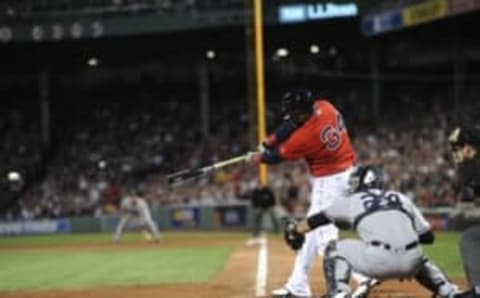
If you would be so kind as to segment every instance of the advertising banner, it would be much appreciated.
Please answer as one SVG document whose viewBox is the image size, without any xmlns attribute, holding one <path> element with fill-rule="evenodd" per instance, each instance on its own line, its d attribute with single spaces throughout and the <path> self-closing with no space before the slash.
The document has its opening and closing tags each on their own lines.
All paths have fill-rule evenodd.
<svg viewBox="0 0 480 298">
<path fill-rule="evenodd" d="M 69 219 L 57 219 L 55 220 L 46 220 L 26 221 L 4 222 L 0 222 L 0 235 L 10 235 L 33 234 L 40 234 L 63 233 L 70 233 L 70 223 Z"/>
<path fill-rule="evenodd" d="M 425 214 L 425 217 L 427 220 L 431 225 L 434 230 L 438 230 L 443 231 L 448 229 L 449 223 L 450 218 L 449 213 L 439 213 L 435 214 Z"/>
<path fill-rule="evenodd" d="M 286 5 L 281 5 L 278 9 L 278 19 L 279 23 L 291 23 L 304 22 L 312 20 L 317 20 L 334 18 L 345 17 L 353 17 L 358 15 L 358 8 L 355 2 L 342 3 L 328 2 L 320 2 L 318 3 L 308 3 L 304 4 L 298 3 Z"/>
<path fill-rule="evenodd" d="M 446 16 L 448 11 L 448 0 L 430 0 L 414 5 L 408 7 L 403 10 L 403 22 L 404 26 L 411 26 L 432 21 Z"/>
<path fill-rule="evenodd" d="M 200 208 L 196 207 L 172 207 L 170 210 L 170 224 L 172 228 L 194 228 L 199 227 L 200 223 Z"/>
<path fill-rule="evenodd" d="M 450 15 L 454 15 L 468 12 L 480 9 L 480 0 L 450 0 L 449 3 L 449 7 L 448 14 Z"/>
<path fill-rule="evenodd" d="M 219 206 L 215 208 L 216 223 L 218 227 L 245 227 L 247 224 L 247 207 L 242 205 L 237 205 L 235 206 Z"/>
<path fill-rule="evenodd" d="M 402 21 L 402 10 L 394 10 L 386 12 L 378 14 L 371 15 L 364 17 L 362 21 L 362 30 L 365 35 L 369 36 L 387 32 L 400 29 L 403 26 Z"/>
</svg>

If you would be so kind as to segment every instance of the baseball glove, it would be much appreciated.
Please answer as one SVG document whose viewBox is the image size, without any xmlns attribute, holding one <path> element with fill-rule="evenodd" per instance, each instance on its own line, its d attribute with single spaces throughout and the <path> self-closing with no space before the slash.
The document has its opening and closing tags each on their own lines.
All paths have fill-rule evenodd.
<svg viewBox="0 0 480 298">
<path fill-rule="evenodd" d="M 285 229 L 284 232 L 284 237 L 285 241 L 289 247 L 296 251 L 297 250 L 299 250 L 302 246 L 305 240 L 305 236 L 302 234 L 297 232 L 297 221 L 294 219 L 288 219 L 286 223 Z"/>
</svg>

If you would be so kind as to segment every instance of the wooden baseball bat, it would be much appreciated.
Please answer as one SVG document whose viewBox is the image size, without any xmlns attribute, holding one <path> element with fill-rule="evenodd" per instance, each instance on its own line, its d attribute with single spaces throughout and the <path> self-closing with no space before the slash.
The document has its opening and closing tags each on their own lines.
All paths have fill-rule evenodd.
<svg viewBox="0 0 480 298">
<path fill-rule="evenodd" d="M 227 166 L 246 161 L 248 154 L 242 155 L 218 162 L 211 165 L 199 168 L 187 169 L 170 174 L 166 176 L 168 186 L 172 187 L 180 185 L 192 180 L 199 178 L 212 172 L 217 169 L 219 169 Z"/>
</svg>

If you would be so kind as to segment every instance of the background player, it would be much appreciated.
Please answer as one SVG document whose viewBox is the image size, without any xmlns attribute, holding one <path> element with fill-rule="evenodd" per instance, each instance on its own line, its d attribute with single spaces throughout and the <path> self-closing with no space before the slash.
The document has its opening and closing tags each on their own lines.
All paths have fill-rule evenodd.
<svg viewBox="0 0 480 298">
<path fill-rule="evenodd" d="M 138 218 L 142 223 L 142 224 L 148 228 L 151 234 L 147 234 L 147 239 L 153 238 L 154 242 L 158 242 L 160 237 L 157 225 L 153 220 L 151 216 L 150 210 L 146 201 L 142 198 L 133 190 L 129 190 L 120 205 L 121 217 L 116 228 L 115 233 L 113 237 L 113 242 L 119 242 L 120 238 L 125 227 L 133 218 Z"/>
<path fill-rule="evenodd" d="M 350 181 L 352 196 L 340 198 L 320 212 L 297 224 L 293 222 L 288 224 L 286 228 L 286 241 L 293 249 L 298 249 L 303 242 L 303 234 L 324 224 L 330 224 L 330 220 L 349 222 L 359 234 L 360 239 L 348 239 L 337 241 L 333 241 L 328 245 L 324 259 L 324 271 L 328 289 L 327 297 L 350 297 L 349 279 L 351 270 L 382 280 L 397 278 L 406 278 L 413 277 L 436 295 L 443 297 L 453 297 L 458 291 L 456 286 L 450 283 L 444 273 L 435 265 L 424 257 L 419 243 L 431 244 L 435 241 L 430 225 L 408 197 L 398 192 L 383 190 L 384 180 L 383 172 L 378 168 L 368 166 L 357 168 L 352 174 Z"/>
<path fill-rule="evenodd" d="M 251 159 L 258 163 L 275 164 L 280 162 L 303 159 L 307 162 L 311 177 L 311 194 L 310 205 L 307 215 L 309 216 L 320 212 L 329 206 L 333 201 L 346 195 L 348 187 L 348 178 L 356 161 L 356 155 L 354 151 L 341 114 L 327 99 L 315 99 L 311 91 L 305 90 L 296 90 L 285 94 L 282 100 L 282 108 L 285 115 L 284 121 L 263 143 L 263 152 L 251 153 Z M 306 235 L 305 244 L 297 254 L 293 269 L 287 282 L 284 287 L 274 290 L 272 294 L 279 297 L 286 297 L 291 295 L 303 297 L 311 296 L 308 275 L 315 257 L 317 253 L 323 254 L 325 248 L 330 241 L 338 238 L 338 230 L 334 224 L 328 224 Z"/>
<path fill-rule="evenodd" d="M 455 163 L 458 165 L 457 170 L 459 178 L 459 184 L 460 198 L 462 202 L 473 202 L 480 193 L 480 157 L 478 153 L 480 149 L 480 131 L 476 129 L 464 127 L 457 127 L 452 132 L 449 137 L 451 148 Z M 462 235 L 460 242 L 460 249 L 464 264 L 465 272 L 472 289 L 458 295 L 459 298 L 480 297 L 480 226 L 469 227 Z"/>
<path fill-rule="evenodd" d="M 275 214 L 274 208 L 276 204 L 276 200 L 272 190 L 267 186 L 261 186 L 259 185 L 253 189 L 251 195 L 251 201 L 253 209 L 253 221 L 252 238 L 247 241 L 247 245 L 252 245 L 262 243 L 262 239 L 259 234 L 264 231 L 263 222 L 265 216 L 269 216 L 275 233 L 279 233 L 279 224 L 277 218 Z"/>
</svg>

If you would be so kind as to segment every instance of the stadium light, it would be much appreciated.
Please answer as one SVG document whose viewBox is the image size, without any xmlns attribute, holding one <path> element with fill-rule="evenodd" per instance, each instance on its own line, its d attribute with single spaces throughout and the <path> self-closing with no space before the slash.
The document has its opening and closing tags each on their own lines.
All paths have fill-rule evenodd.
<svg viewBox="0 0 480 298">
<path fill-rule="evenodd" d="M 278 50 L 277 48 L 276 55 L 279 57 L 286 57 L 290 54 L 289 53 L 288 49 L 284 48 L 279 48 Z"/>
<path fill-rule="evenodd" d="M 98 64 L 98 59 L 94 57 L 92 57 L 88 59 L 87 64 L 92 67 L 97 66 Z"/>
<path fill-rule="evenodd" d="M 209 59 L 214 59 L 216 56 L 216 52 L 213 50 L 208 50 L 206 53 L 206 57 Z"/>
<path fill-rule="evenodd" d="M 16 182 L 20 180 L 21 178 L 20 174 L 16 171 L 9 171 L 7 175 L 8 181 L 12 182 Z"/>
<path fill-rule="evenodd" d="M 313 43 L 310 47 L 310 53 L 313 54 L 318 54 L 320 51 L 320 47 L 318 45 L 314 44 Z"/>
</svg>

